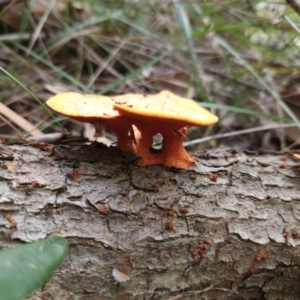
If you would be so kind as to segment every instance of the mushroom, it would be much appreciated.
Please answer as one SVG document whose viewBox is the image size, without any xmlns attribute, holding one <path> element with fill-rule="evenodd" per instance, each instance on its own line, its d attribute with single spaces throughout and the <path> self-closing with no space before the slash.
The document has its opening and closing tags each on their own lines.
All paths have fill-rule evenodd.
<svg viewBox="0 0 300 300">
<path fill-rule="evenodd" d="M 218 118 L 192 100 L 179 97 L 168 91 L 163 91 L 154 95 L 129 94 L 112 97 L 97 95 L 82 95 L 74 92 L 62 93 L 52 97 L 47 101 L 47 105 L 51 107 L 54 111 L 79 121 L 86 122 L 94 124 L 96 128 L 102 129 L 106 128 L 115 132 L 118 137 L 118 146 L 121 150 L 134 153 L 141 158 L 138 164 L 142 166 L 162 164 L 169 167 L 186 168 L 196 162 L 195 158 L 187 153 L 182 144 L 186 136 L 188 127 L 195 126 L 207 126 L 217 122 Z M 159 133 L 163 136 L 162 149 L 157 151 L 152 148 L 153 136 Z"/>
<path fill-rule="evenodd" d="M 115 102 L 114 107 L 120 115 L 126 118 L 130 123 L 135 125 L 140 133 L 136 149 L 136 155 L 143 157 L 139 162 L 141 166 L 160 164 L 170 167 L 185 168 L 189 167 L 192 163 L 196 163 L 195 158 L 187 153 L 182 144 L 187 132 L 187 128 L 193 126 L 207 126 L 217 122 L 218 118 L 192 100 L 180 97 L 168 91 L 163 91 L 154 95 L 127 95 L 122 103 L 120 96 L 111 98 Z M 152 137 L 159 132 L 163 137 L 163 144 L 161 151 L 153 151 L 152 146 Z"/>
<path fill-rule="evenodd" d="M 102 131 L 106 128 L 116 133 L 118 138 L 117 144 L 120 149 L 127 152 L 136 152 L 135 147 L 136 147 L 134 137 L 133 139 L 134 133 L 138 138 L 139 134 L 133 127 L 131 123 L 126 119 L 118 114 L 118 112 L 113 109 L 113 103 L 110 97 L 98 95 L 84 95 L 73 92 L 59 93 L 51 98 L 45 103 L 55 111 L 78 121 L 90 123 L 95 125 L 96 131 Z"/>
</svg>

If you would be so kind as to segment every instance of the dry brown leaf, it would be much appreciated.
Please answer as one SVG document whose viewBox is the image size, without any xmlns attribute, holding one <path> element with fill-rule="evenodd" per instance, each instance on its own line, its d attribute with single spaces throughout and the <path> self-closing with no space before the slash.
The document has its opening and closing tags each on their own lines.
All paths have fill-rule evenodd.
<svg viewBox="0 0 300 300">
<path fill-rule="evenodd" d="M 31 141 L 28 139 L 27 139 L 21 135 L 18 135 L 19 139 L 26 144 L 28 144 L 43 151 L 47 152 L 51 154 L 53 150 L 54 146 L 46 143 L 35 141 Z"/>
<path fill-rule="evenodd" d="M 300 160 L 300 154 L 298 154 L 294 153 L 293 156 L 298 159 Z"/>
</svg>

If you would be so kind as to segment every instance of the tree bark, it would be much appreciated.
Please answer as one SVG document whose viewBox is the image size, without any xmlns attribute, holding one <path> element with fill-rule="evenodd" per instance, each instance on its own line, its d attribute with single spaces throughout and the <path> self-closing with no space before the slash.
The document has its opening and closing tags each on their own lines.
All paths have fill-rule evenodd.
<svg viewBox="0 0 300 300">
<path fill-rule="evenodd" d="M 66 237 L 70 243 L 69 255 L 50 279 L 31 299 L 173 299 L 300 299 L 300 178 L 299 163 L 291 157 L 279 154 L 240 152 L 221 148 L 196 154 L 198 165 L 185 170 L 167 169 L 159 166 L 136 167 L 136 158 L 114 149 L 95 144 L 93 146 L 73 148 L 60 146 L 54 148 L 51 154 L 30 146 L 20 146 L 0 147 L 0 247 L 5 248 L 55 235 Z"/>
</svg>

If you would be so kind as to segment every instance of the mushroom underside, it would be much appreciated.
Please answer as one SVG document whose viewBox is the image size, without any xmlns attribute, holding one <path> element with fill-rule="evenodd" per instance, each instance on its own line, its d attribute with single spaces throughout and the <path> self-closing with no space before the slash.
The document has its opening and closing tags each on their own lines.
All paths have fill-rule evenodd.
<svg viewBox="0 0 300 300">
<path fill-rule="evenodd" d="M 186 136 L 187 128 L 182 128 L 178 130 L 160 130 L 159 132 L 163 138 L 162 145 L 161 149 L 153 149 L 153 137 L 158 133 L 150 128 L 142 128 L 136 125 L 133 125 L 134 131 L 134 146 L 132 143 L 132 137 L 131 139 L 131 143 L 134 154 L 141 157 L 137 165 L 143 166 L 154 165 L 163 165 L 169 167 L 185 168 L 189 167 L 192 163 L 196 163 L 195 158 L 188 154 L 184 147 L 182 143 Z M 124 148 L 121 143 L 118 142 L 119 147 Z"/>
</svg>

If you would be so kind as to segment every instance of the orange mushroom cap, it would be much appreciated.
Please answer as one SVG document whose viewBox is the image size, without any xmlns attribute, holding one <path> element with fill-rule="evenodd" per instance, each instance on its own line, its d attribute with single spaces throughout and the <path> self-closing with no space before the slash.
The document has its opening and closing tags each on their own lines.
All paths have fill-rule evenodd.
<svg viewBox="0 0 300 300">
<path fill-rule="evenodd" d="M 118 137 L 118 147 L 124 151 L 132 151 L 132 147 L 135 147 L 133 141 L 130 135 L 130 131 L 132 130 L 132 126 L 130 122 L 118 114 L 118 112 L 113 109 L 113 103 L 110 97 L 98 95 L 84 95 L 73 92 L 59 93 L 51 98 L 45 103 L 56 112 L 76 120 L 93 124 L 103 124 L 106 128 L 115 132 Z"/>
<path fill-rule="evenodd" d="M 187 126 L 206 126 L 214 124 L 218 121 L 218 117 L 217 117 L 191 99 L 183 98 L 176 95 L 168 91 L 163 91 L 154 95 L 141 95 L 127 94 L 124 102 L 119 102 L 120 97 L 113 97 L 112 99 L 115 103 L 114 107 L 121 115 L 125 115 L 129 119 L 136 122 L 146 124 L 147 122 L 151 122 L 151 126 L 159 127 L 163 123 L 164 128 L 168 127 L 168 129 L 175 130 Z"/>
<path fill-rule="evenodd" d="M 46 104 L 50 107 L 55 111 L 61 114 L 82 122 L 94 123 L 100 120 L 106 120 L 118 118 L 119 114 L 113 110 L 113 103 L 110 97 L 103 96 L 97 95 L 86 95 L 80 94 L 73 92 L 67 92 L 58 94 L 52 97 L 47 100 Z"/>
</svg>

